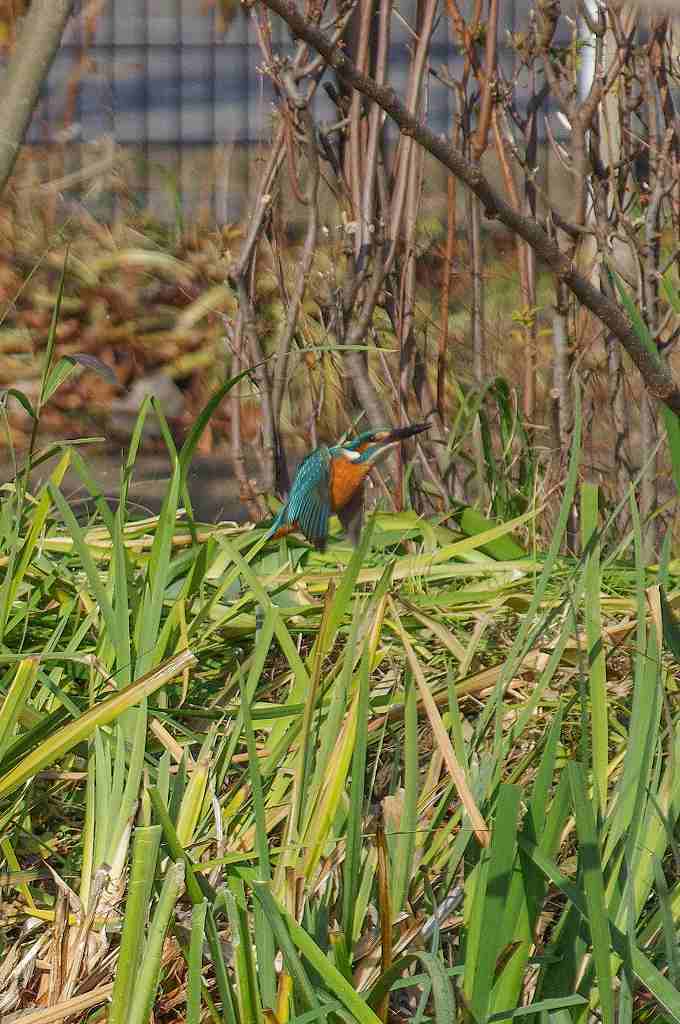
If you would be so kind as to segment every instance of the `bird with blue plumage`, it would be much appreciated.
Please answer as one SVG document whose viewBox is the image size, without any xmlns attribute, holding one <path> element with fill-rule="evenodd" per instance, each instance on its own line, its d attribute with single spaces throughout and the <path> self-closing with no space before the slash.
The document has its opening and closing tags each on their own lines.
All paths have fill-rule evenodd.
<svg viewBox="0 0 680 1024">
<path fill-rule="evenodd" d="M 300 463 L 287 500 L 275 518 L 268 532 L 269 538 L 279 538 L 298 530 L 319 550 L 324 550 L 328 537 L 330 516 L 336 513 L 353 543 L 357 544 L 361 531 L 363 516 L 363 490 L 366 477 L 385 455 L 404 440 L 428 429 L 429 423 L 419 423 L 400 428 L 366 431 L 350 441 L 332 446 L 319 446 Z"/>
</svg>

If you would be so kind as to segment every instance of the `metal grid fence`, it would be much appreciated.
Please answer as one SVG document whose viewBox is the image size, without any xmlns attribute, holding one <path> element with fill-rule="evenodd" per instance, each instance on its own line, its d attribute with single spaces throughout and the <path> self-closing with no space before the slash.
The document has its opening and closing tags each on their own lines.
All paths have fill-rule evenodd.
<svg viewBox="0 0 680 1024">
<path fill-rule="evenodd" d="M 28 142 L 46 148 L 50 176 L 77 184 L 79 167 L 85 171 L 80 181 L 80 195 L 88 190 L 87 160 L 96 162 L 100 146 L 114 146 L 128 156 L 127 194 L 142 206 L 150 202 L 164 215 L 203 204 L 213 217 L 225 222 L 240 217 L 249 180 L 248 160 L 237 152 L 268 141 L 271 133 L 272 95 L 269 80 L 261 69 L 262 58 L 247 11 L 240 8 L 226 28 L 212 0 L 108 0 L 94 7 L 90 0 L 83 0 L 68 28 L 31 127 Z M 415 19 L 415 0 L 402 0 L 392 26 L 390 73 L 395 89 L 405 91 L 411 40 L 408 24 Z M 453 97 L 439 76 L 429 76 L 426 119 L 436 132 L 446 132 L 451 124 Z M 463 58 L 448 40 L 448 20 L 443 12 L 437 23 L 432 46 L 432 65 L 458 77 Z M 527 22 L 527 0 L 504 0 L 500 33 L 500 59 L 509 71 L 513 57 L 505 44 L 508 32 Z M 275 19 L 274 42 L 278 54 L 293 51 L 287 28 Z M 338 114 L 320 89 L 315 112 L 319 120 L 334 120 Z"/>
</svg>

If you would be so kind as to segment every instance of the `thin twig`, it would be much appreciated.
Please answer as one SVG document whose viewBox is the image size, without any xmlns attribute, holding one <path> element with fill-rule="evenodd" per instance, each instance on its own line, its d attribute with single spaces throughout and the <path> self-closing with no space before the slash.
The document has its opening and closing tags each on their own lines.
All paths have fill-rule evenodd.
<svg viewBox="0 0 680 1024">
<path fill-rule="evenodd" d="M 308 183 L 304 199 L 307 207 L 307 229 L 293 292 L 288 302 L 284 324 L 275 345 L 276 359 L 273 381 L 272 409 L 275 422 L 279 424 L 287 376 L 287 371 L 290 349 L 316 249 L 318 225 L 318 208 L 319 162 L 315 139 L 314 124 L 307 102 L 300 94 L 294 82 L 286 80 L 286 87 L 303 126 L 306 146 L 308 170 Z"/>
</svg>

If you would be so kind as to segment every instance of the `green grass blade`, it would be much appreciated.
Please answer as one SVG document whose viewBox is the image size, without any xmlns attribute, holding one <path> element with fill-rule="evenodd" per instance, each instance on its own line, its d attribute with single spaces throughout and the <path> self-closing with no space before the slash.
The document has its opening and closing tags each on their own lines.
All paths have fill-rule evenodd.
<svg viewBox="0 0 680 1024">
<path fill-rule="evenodd" d="M 119 767 L 120 785 L 114 790 L 116 798 L 111 805 L 110 813 L 113 818 L 107 854 L 107 861 L 112 864 L 120 860 L 119 844 L 123 842 L 136 808 L 142 779 L 146 749 L 147 719 L 146 698 L 128 716 L 127 728 L 123 728 L 122 722 L 118 727 L 120 757 L 116 760 Z M 130 747 L 126 752 L 124 743 L 129 741 Z M 127 772 L 125 760 L 125 753 L 128 753 Z"/>
<path fill-rule="evenodd" d="M 58 325 L 63 297 L 68 261 L 68 252 L 67 250 L 62 268 L 56 297 L 52 312 L 52 315 L 47 337 L 43 366 L 41 376 L 41 382 L 39 398 L 37 403 L 36 418 L 40 416 L 42 408 L 52 392 L 48 393 L 49 383 Z"/>
<path fill-rule="evenodd" d="M 187 962 L 187 988 L 186 1011 L 186 1024 L 201 1024 L 201 1002 L 202 980 L 203 952 L 206 918 L 208 907 L 208 900 L 203 900 L 192 907 L 190 946 Z"/>
<path fill-rule="evenodd" d="M 154 813 L 163 830 L 163 836 L 174 862 L 183 861 L 185 868 L 185 881 L 187 893 L 193 906 L 199 905 L 205 897 L 209 903 L 206 926 L 207 937 L 218 990 L 222 1004 L 222 1015 L 227 1024 L 236 1024 L 236 1016 L 234 1008 L 234 998 L 229 977 L 223 955 L 220 937 L 212 910 L 217 895 L 209 882 L 202 874 L 194 871 L 194 863 L 181 845 L 163 797 L 158 787 L 151 787 L 148 792 Z"/>
<path fill-rule="evenodd" d="M 132 861 L 119 955 L 109 1016 L 109 1024 L 127 1024 L 129 1007 L 131 1002 L 146 939 L 147 914 L 155 875 L 161 832 L 160 826 L 139 827 L 135 830 L 132 854 Z"/>
<path fill-rule="evenodd" d="M 37 657 L 28 657 L 19 662 L 8 690 L 0 709 L 0 763 L 2 763 L 5 753 L 13 738 L 17 722 L 27 703 L 38 676 L 40 662 Z"/>
<path fill-rule="evenodd" d="M 128 632 L 125 628 L 125 636 L 119 635 L 119 621 L 114 614 L 112 605 L 88 547 L 83 532 L 77 522 L 73 513 L 58 487 L 50 482 L 49 489 L 53 501 L 73 540 L 74 545 L 108 633 L 108 637 L 116 653 L 116 666 L 129 665 L 129 643 L 127 639 Z"/>
<path fill-rule="evenodd" d="M 608 775 L 608 717 L 606 664 L 603 642 L 600 600 L 601 585 L 600 566 L 600 544 L 598 530 L 599 491 L 596 485 L 584 482 L 581 489 L 581 514 L 583 550 L 585 554 L 584 579 L 584 607 L 590 698 L 592 768 L 600 815 L 603 819 L 606 810 Z"/>
<path fill-rule="evenodd" d="M 148 938 L 127 1011 L 126 1024 L 147 1024 L 160 978 L 161 956 L 166 935 L 175 906 L 183 890 L 185 866 L 183 861 L 170 864 L 168 868 L 159 899 L 149 930 Z"/>
<path fill-rule="evenodd" d="M 494 757 L 496 772 L 500 773 L 503 762 L 503 739 L 502 718 L 504 709 L 501 695 L 505 687 L 517 672 L 522 659 L 534 640 L 533 634 L 541 635 L 546 625 L 542 622 L 536 627 L 536 618 L 556 567 L 559 552 L 575 498 L 581 454 L 581 440 L 582 420 L 580 391 L 577 385 L 575 391 L 574 414 L 574 426 L 568 472 L 557 522 L 551 540 L 542 571 L 533 589 L 531 599 L 515 639 L 508 654 L 504 669 L 497 682 L 492 700 L 489 704 L 489 713 L 495 713 Z"/>
<path fill-rule="evenodd" d="M 171 459 L 172 471 L 169 485 L 166 491 L 152 545 L 148 566 L 147 583 L 136 623 L 137 657 L 136 672 L 148 671 L 164 652 L 158 648 L 162 611 L 169 579 L 172 549 L 172 540 L 175 527 L 181 484 L 180 464 L 168 432 L 166 443 Z M 167 426 L 159 408 L 154 407 L 162 428 Z"/>
<path fill-rule="evenodd" d="M 669 977 L 674 986 L 680 991 L 680 956 L 678 952 L 676 933 L 676 925 L 674 919 L 670 896 L 662 864 L 659 859 L 655 858 L 654 865 L 655 869 L 656 891 L 658 896 L 663 926 L 663 934 L 665 950 L 665 959 L 669 966 Z"/>
<path fill-rule="evenodd" d="M 294 939 L 291 935 L 285 913 L 275 900 L 267 883 L 256 882 L 253 887 L 254 893 L 260 903 L 267 918 L 278 945 L 283 955 L 287 970 L 293 981 L 296 996 L 309 1010 L 320 1013 L 320 1006 L 315 989 L 310 980 L 295 947 Z"/>
<path fill-rule="evenodd" d="M 8 527 L 11 532 L 10 553 L 0 588 L 0 642 L 4 638 L 13 603 L 30 564 L 35 555 L 38 543 L 43 533 L 51 504 L 51 487 L 61 483 L 70 463 L 70 453 L 65 451 L 52 473 L 46 486 L 41 489 L 37 505 L 33 510 L 27 535 L 22 545 L 19 534 L 21 514 L 18 508 L 12 522 Z M 9 500 L 7 504 L 9 510 Z"/>
<path fill-rule="evenodd" d="M 632 951 L 633 971 L 640 982 L 668 1015 L 673 1024 L 680 1024 L 680 993 L 639 948 L 634 947 Z M 563 893 L 580 913 L 585 920 L 589 920 L 589 911 L 587 901 L 580 889 L 563 875 L 553 861 L 534 845 L 520 838 L 520 846 L 559 891 Z M 629 940 L 609 921 L 609 926 L 613 948 L 624 961 L 629 947 Z"/>
<path fill-rule="evenodd" d="M 309 880 L 316 869 L 341 799 L 345 792 L 346 782 L 354 746 L 357 724 L 358 693 L 349 710 L 328 763 L 325 783 L 320 793 L 316 810 L 302 841 L 306 851 L 302 866 L 305 877 Z"/>
<path fill-rule="evenodd" d="M 391 880 L 391 905 L 393 914 L 399 914 L 403 908 L 412 877 L 413 859 L 416 841 L 418 785 L 418 724 L 416 692 L 416 686 L 411 673 L 407 671 L 405 685 L 406 690 L 404 710 L 405 729 L 403 754 L 404 768 L 404 790 L 401 816 L 399 824 L 399 834 L 388 840 L 392 863 Z"/>
<path fill-rule="evenodd" d="M 583 883 L 587 907 L 587 918 L 592 941 L 593 955 L 598 982 L 599 1000 L 604 1024 L 614 1024 L 615 1018 L 613 994 L 613 981 L 611 971 L 611 940 L 605 895 L 605 890 L 601 855 L 593 807 L 589 798 L 582 767 L 572 762 L 567 767 L 574 806 L 579 847 L 579 861 L 583 876 Z"/>
<path fill-rule="evenodd" d="M 368 1004 L 372 1007 L 378 1006 L 399 979 L 405 974 L 405 969 L 417 962 L 422 965 L 431 984 L 431 989 L 434 1006 L 434 1021 L 457 1021 L 455 996 L 448 973 L 441 959 L 431 953 L 424 951 L 414 951 L 398 959 L 388 971 L 384 972 L 372 988 L 368 998 Z M 417 978 L 411 978 L 409 983 L 416 983 Z"/>
<path fill-rule="evenodd" d="M 184 849 L 194 842 L 196 832 L 209 783 L 211 756 L 216 736 L 216 727 L 211 726 L 205 738 L 198 756 L 192 768 L 187 787 L 184 793 L 175 824 L 178 840 Z"/>
<path fill-rule="evenodd" d="M 250 704 L 273 638 L 274 625 L 273 614 L 268 611 L 259 639 L 258 659 L 254 660 L 247 686 L 241 681 L 241 709 L 250 767 L 249 772 L 252 791 L 255 825 L 255 848 L 258 856 L 259 880 L 266 882 L 271 880 L 271 870 L 263 788 L 250 709 Z M 277 981 L 274 966 L 275 951 L 273 934 L 261 904 L 258 900 L 254 908 L 255 939 L 258 957 L 260 986 L 263 1004 L 273 1010 L 276 1006 L 276 995 Z"/>
<path fill-rule="evenodd" d="M 555 1011 L 572 1007 L 587 1007 L 587 1000 L 582 996 L 575 994 L 574 995 L 541 1000 L 524 1007 L 495 1013 L 487 1019 L 489 1024 L 499 1021 L 519 1019 L 523 1017 L 541 1014 L 550 1014 L 550 1023 L 554 1024 L 552 1017 Z M 565 1024 L 571 1024 L 572 1018 L 568 1013 L 565 1019 Z"/>
<path fill-rule="evenodd" d="M 245 893 L 242 879 L 232 878 L 229 882 L 229 888 L 222 892 L 226 905 L 234 949 L 234 962 L 237 997 L 241 1021 L 253 1021 L 259 1024 L 264 1020 L 257 979 L 257 973 L 253 953 L 253 941 L 249 927 Z"/>
<path fill-rule="evenodd" d="M 357 726 L 351 771 L 350 806 L 346 830 L 346 846 L 343 877 L 342 926 L 346 940 L 351 941 L 356 903 L 360 880 L 361 839 L 364 803 L 364 790 L 368 740 L 367 729 L 369 705 L 369 651 L 365 646 L 360 663 L 357 717 Z"/>
<path fill-rule="evenodd" d="M 262 900 L 279 942 L 285 934 L 288 943 L 294 944 L 317 973 L 328 991 L 351 1013 L 359 1024 L 378 1024 L 379 1019 L 371 1009 L 308 934 L 281 905 L 277 903 L 270 891 L 264 884 L 256 883 L 255 890 L 257 897 Z M 311 994 L 312 1001 L 310 1007 L 316 1007 L 316 998 L 312 992 L 305 996 L 307 1002 Z M 286 957 L 286 949 L 282 950 Z"/>
<path fill-rule="evenodd" d="M 211 417 L 223 399 L 238 382 L 252 373 L 254 368 L 249 368 L 229 379 L 216 390 L 196 417 L 179 453 L 179 461 L 182 475 L 185 479 L 187 472 L 199 441 Z"/>
<path fill-rule="evenodd" d="M 496 815 L 486 869 L 483 873 L 483 881 L 475 891 L 469 929 L 470 941 L 466 949 L 464 989 L 473 1013 L 478 1020 L 484 1019 L 488 1012 L 498 957 L 502 949 L 511 943 L 514 937 L 515 921 L 509 922 L 506 916 L 506 901 L 517 849 L 517 829 L 521 790 L 518 786 L 503 784 L 500 788 Z"/>
<path fill-rule="evenodd" d="M 0 796 L 6 796 L 39 771 L 58 760 L 62 755 L 93 734 L 95 729 L 112 721 L 165 684 L 195 662 L 193 654 L 187 650 L 175 656 L 122 691 L 94 705 L 78 719 L 60 729 L 25 758 L 14 768 L 0 776 Z"/>
</svg>

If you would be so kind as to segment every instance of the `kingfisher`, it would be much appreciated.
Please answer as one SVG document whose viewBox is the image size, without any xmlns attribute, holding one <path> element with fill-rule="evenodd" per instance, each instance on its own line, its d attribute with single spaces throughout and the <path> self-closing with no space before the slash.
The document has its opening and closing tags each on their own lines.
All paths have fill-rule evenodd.
<svg viewBox="0 0 680 1024">
<path fill-rule="evenodd" d="M 332 446 L 319 446 L 301 462 L 293 482 L 288 499 L 277 515 L 269 530 L 268 538 L 276 539 L 298 530 L 319 550 L 324 550 L 328 535 L 328 522 L 331 514 L 335 512 L 355 545 L 361 532 L 363 508 L 363 484 L 371 469 L 393 448 L 405 439 L 427 430 L 429 423 L 420 423 L 400 428 L 369 431 L 360 434 L 352 441 Z"/>
</svg>

